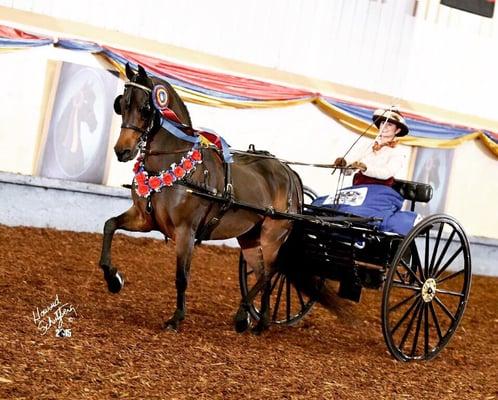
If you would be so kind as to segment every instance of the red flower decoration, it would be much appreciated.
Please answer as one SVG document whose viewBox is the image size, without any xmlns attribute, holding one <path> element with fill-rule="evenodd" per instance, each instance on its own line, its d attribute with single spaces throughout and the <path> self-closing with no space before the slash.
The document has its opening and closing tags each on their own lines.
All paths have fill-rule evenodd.
<svg viewBox="0 0 498 400">
<path fill-rule="evenodd" d="M 138 195 L 143 197 L 147 196 L 149 193 L 149 187 L 146 185 L 142 184 L 138 184 L 137 191 Z"/>
<path fill-rule="evenodd" d="M 202 159 L 202 155 L 200 151 L 198 150 L 194 150 L 192 153 L 191 158 L 195 161 L 201 161 Z"/>
<path fill-rule="evenodd" d="M 175 176 L 169 172 L 163 174 L 162 179 L 165 185 L 167 186 L 171 186 L 175 179 Z"/>
<path fill-rule="evenodd" d="M 136 181 L 140 186 L 140 184 L 144 185 L 146 181 L 147 177 L 145 173 L 143 172 L 141 173 L 140 173 L 135 176 Z"/>
<path fill-rule="evenodd" d="M 183 177 L 185 174 L 185 170 L 180 166 L 176 166 L 173 171 L 175 176 L 178 178 L 183 178 Z"/>
<path fill-rule="evenodd" d="M 184 171 L 188 172 L 193 168 L 193 164 L 192 163 L 189 159 L 185 159 L 182 164 L 182 167 L 186 170 Z"/>
<path fill-rule="evenodd" d="M 151 188 L 155 190 L 159 188 L 161 186 L 162 182 L 162 181 L 159 177 L 155 176 L 154 176 L 150 178 L 149 179 L 149 183 L 148 181 L 150 188 Z"/>
<path fill-rule="evenodd" d="M 134 165 L 133 170 L 133 171 L 136 175 L 138 173 L 141 163 L 140 159 L 139 161 L 138 159 Z"/>
</svg>

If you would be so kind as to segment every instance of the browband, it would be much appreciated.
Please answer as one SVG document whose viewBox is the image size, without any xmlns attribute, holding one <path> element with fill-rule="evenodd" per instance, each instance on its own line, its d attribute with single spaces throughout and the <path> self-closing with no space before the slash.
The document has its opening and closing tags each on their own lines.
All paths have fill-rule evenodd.
<svg viewBox="0 0 498 400">
<path fill-rule="evenodd" d="M 153 90 L 143 85 L 138 84 L 134 82 L 128 81 L 125 84 L 125 86 L 133 86 L 141 89 L 147 92 L 147 93 L 151 93 L 152 91 Z"/>
</svg>

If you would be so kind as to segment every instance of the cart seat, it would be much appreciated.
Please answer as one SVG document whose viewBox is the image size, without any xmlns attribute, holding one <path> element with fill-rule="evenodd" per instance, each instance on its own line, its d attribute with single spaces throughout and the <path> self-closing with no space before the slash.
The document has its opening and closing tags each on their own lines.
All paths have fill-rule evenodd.
<svg viewBox="0 0 498 400">
<path fill-rule="evenodd" d="M 433 189 L 431 185 L 423 183 L 412 181 L 408 181 L 399 179 L 395 179 L 393 186 L 392 185 L 393 189 L 397 191 L 404 199 L 415 202 L 422 202 L 426 203 L 430 201 L 433 195 Z"/>
</svg>

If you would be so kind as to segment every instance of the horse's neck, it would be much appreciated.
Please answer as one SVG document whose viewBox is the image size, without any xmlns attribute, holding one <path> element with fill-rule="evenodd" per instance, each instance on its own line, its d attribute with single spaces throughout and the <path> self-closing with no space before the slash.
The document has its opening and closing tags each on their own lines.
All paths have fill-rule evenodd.
<svg viewBox="0 0 498 400">
<path fill-rule="evenodd" d="M 151 171 L 159 171 L 169 167 L 172 163 L 177 162 L 193 147 L 193 144 L 179 139 L 161 127 L 148 142 L 147 149 L 146 164 L 146 168 Z M 150 155 L 151 152 L 154 155 Z"/>
</svg>

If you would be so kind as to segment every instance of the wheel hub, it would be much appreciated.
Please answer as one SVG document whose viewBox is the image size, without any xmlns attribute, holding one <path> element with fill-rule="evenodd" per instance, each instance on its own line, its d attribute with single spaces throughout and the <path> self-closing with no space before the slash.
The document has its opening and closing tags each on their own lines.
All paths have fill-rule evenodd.
<svg viewBox="0 0 498 400">
<path fill-rule="evenodd" d="M 422 294 L 422 298 L 426 303 L 431 302 L 436 294 L 436 283 L 435 279 L 431 278 L 428 278 L 424 283 L 421 290 Z"/>
</svg>

